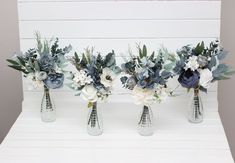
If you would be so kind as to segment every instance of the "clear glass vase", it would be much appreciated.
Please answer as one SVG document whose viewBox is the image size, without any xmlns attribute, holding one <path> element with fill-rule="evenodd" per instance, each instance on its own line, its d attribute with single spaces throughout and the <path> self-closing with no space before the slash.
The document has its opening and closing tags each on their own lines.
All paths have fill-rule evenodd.
<svg viewBox="0 0 235 163">
<path fill-rule="evenodd" d="M 199 92 L 201 91 L 198 89 L 194 89 L 193 95 L 191 101 L 189 113 L 189 118 L 188 116 L 189 122 L 194 123 L 199 123 L 203 121 L 203 105 Z"/>
<path fill-rule="evenodd" d="M 97 102 L 93 102 L 91 107 L 89 109 L 87 124 L 87 131 L 89 135 L 96 136 L 101 135 L 103 133 L 102 118 L 100 113 L 97 108 Z"/>
<path fill-rule="evenodd" d="M 44 93 L 41 104 L 41 120 L 44 122 L 52 122 L 56 120 L 56 109 L 52 99 L 50 95 L 49 89 L 46 87 L 44 87 Z"/>
<path fill-rule="evenodd" d="M 141 111 L 140 118 L 138 124 L 138 133 L 143 136 L 149 136 L 153 135 L 154 131 L 153 133 L 153 114 L 151 108 L 148 106 L 143 106 L 143 110 Z"/>
</svg>

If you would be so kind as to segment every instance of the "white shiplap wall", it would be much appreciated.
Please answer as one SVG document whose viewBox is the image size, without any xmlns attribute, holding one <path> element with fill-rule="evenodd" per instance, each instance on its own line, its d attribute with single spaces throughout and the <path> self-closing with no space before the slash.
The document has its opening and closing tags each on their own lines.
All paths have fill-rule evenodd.
<svg viewBox="0 0 235 163">
<path fill-rule="evenodd" d="M 182 46 L 188 44 L 194 44 L 203 40 L 208 42 L 219 37 L 220 29 L 220 1 L 204 1 L 202 0 L 186 1 L 121 1 L 95 0 L 91 1 L 77 0 L 18 0 L 21 48 L 22 52 L 35 45 L 34 36 L 34 31 L 40 31 L 42 35 L 48 38 L 55 36 L 60 38 L 61 45 L 73 44 L 74 50 L 79 51 L 88 46 L 95 46 L 96 50 L 102 52 L 107 52 L 112 49 L 115 50 L 119 60 L 121 60 L 121 56 L 127 54 L 128 46 L 135 48 L 136 43 L 142 43 L 147 45 L 150 50 L 157 50 L 162 43 L 168 48 L 173 51 Z M 215 99 L 217 90 L 216 83 L 210 90 L 207 99 Z M 26 83 L 24 85 L 25 99 L 34 96 L 37 92 L 33 93 L 27 89 Z M 63 87 L 58 93 L 60 97 L 62 93 L 66 96 L 73 91 Z M 116 94 L 125 93 L 118 81 L 116 89 Z M 124 96 L 121 98 L 115 98 L 120 100 L 129 99 Z M 174 86 L 176 81 L 172 81 Z M 67 98 L 73 98 L 71 96 Z"/>
</svg>

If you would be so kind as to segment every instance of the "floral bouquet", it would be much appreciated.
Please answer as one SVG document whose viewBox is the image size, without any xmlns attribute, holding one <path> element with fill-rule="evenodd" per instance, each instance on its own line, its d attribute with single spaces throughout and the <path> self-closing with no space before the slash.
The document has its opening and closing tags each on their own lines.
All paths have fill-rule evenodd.
<svg viewBox="0 0 235 163">
<path fill-rule="evenodd" d="M 70 45 L 62 49 L 58 46 L 58 40 L 57 38 L 51 46 L 50 44 L 52 40 L 48 41 L 41 41 L 40 34 L 36 33 L 36 38 L 37 44 L 36 48 L 30 49 L 26 52 L 20 55 L 16 55 L 12 58 L 6 60 L 10 63 L 9 67 L 19 71 L 23 72 L 23 76 L 30 81 L 34 88 L 44 87 L 44 94 L 41 107 L 41 117 L 43 121 L 55 121 L 55 109 L 52 103 L 49 93 L 49 89 L 57 89 L 63 87 L 64 77 L 64 73 L 63 68 L 67 65 L 66 63 L 65 54 L 69 53 L 72 47 Z"/>
<path fill-rule="evenodd" d="M 225 57 L 227 54 L 220 45 L 218 40 L 210 43 L 209 47 L 204 46 L 204 42 L 198 43 L 196 47 L 189 46 L 185 46 L 177 52 L 179 59 L 176 64 L 174 70 L 179 76 L 178 80 L 181 85 L 189 90 L 194 88 L 194 94 L 190 112 L 189 117 L 189 122 L 200 123 L 203 119 L 203 108 L 201 100 L 199 96 L 199 91 L 207 92 L 207 90 L 213 82 L 220 80 L 229 79 L 229 76 L 234 73 L 229 66 L 223 63 L 220 63 Z"/>
<path fill-rule="evenodd" d="M 157 56 L 156 56 L 154 52 L 150 55 L 148 55 L 146 46 L 144 44 L 143 48 L 138 47 L 138 52 L 139 52 L 138 56 L 133 56 L 135 55 L 130 54 L 130 60 L 123 64 L 122 63 L 122 68 L 126 75 L 121 77 L 121 81 L 124 87 L 132 91 L 132 94 L 135 100 L 135 103 L 144 105 L 144 106 L 139 123 L 139 133 L 142 135 L 149 135 L 153 134 L 151 127 L 151 123 L 152 119 L 150 105 L 154 102 L 160 102 L 166 98 L 171 92 L 167 86 L 167 82 L 169 78 L 173 77 L 173 73 L 172 70 L 175 65 L 176 59 L 174 54 L 169 53 L 166 49 L 162 48 Z"/>
<path fill-rule="evenodd" d="M 113 50 L 111 53 L 109 53 L 103 58 L 99 52 L 96 56 L 93 49 L 86 49 L 84 53 L 80 57 L 76 52 L 74 57 L 70 59 L 71 63 L 76 67 L 77 71 L 76 73 L 71 73 L 71 77 L 72 83 L 69 84 L 69 87 L 77 91 L 77 95 L 80 95 L 84 100 L 88 101 L 88 108 L 92 108 L 89 113 L 88 124 L 88 133 L 91 135 L 99 135 L 102 133 L 101 120 L 98 113 L 97 108 L 97 100 L 105 100 L 112 93 L 112 89 L 114 81 L 121 70 L 116 64 L 115 54 Z"/>
</svg>

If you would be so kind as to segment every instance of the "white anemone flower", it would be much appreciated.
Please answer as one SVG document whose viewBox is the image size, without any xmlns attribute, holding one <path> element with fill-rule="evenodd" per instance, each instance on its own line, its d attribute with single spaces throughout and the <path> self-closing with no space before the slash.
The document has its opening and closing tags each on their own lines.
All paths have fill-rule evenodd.
<svg viewBox="0 0 235 163">
<path fill-rule="evenodd" d="M 158 85 L 155 90 L 155 95 L 156 93 L 158 102 L 160 102 L 164 101 L 168 98 L 170 91 L 171 90 L 161 85 Z"/>
<path fill-rule="evenodd" d="M 109 68 L 104 68 L 102 72 L 102 75 L 100 76 L 101 80 L 101 83 L 106 87 L 112 87 L 113 85 L 113 81 L 115 80 L 116 76 L 116 74 Z"/>
<path fill-rule="evenodd" d="M 35 75 L 37 79 L 41 81 L 46 79 L 47 77 L 47 73 L 43 71 L 39 71 L 41 72 L 36 72 Z"/>
<path fill-rule="evenodd" d="M 26 81 L 28 88 L 28 90 L 31 90 L 41 88 L 45 85 L 44 84 L 42 80 L 38 80 L 38 79 L 35 73 L 29 73 L 29 75 L 28 73 L 26 77 Z"/>
</svg>

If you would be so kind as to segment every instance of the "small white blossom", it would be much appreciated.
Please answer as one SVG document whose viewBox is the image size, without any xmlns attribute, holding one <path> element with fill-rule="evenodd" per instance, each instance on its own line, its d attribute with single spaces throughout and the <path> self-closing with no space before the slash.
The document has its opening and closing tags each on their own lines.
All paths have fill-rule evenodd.
<svg viewBox="0 0 235 163">
<path fill-rule="evenodd" d="M 199 68 L 199 64 L 197 60 L 198 60 L 198 57 L 196 56 L 191 56 L 187 61 L 186 66 L 183 68 L 186 70 L 191 69 L 193 71 L 197 70 Z"/>
<path fill-rule="evenodd" d="M 157 100 L 160 102 L 164 101 L 168 98 L 170 90 L 169 89 L 164 87 L 165 86 L 159 85 L 158 85 L 155 90 L 155 93 L 157 97 Z"/>
<path fill-rule="evenodd" d="M 209 88 L 210 85 L 212 80 L 213 80 L 213 76 L 211 71 L 210 70 L 206 68 L 206 69 L 201 70 L 199 71 L 200 75 L 199 85 L 205 88 Z"/>
<path fill-rule="evenodd" d="M 73 82 L 74 80 L 75 84 L 73 85 L 78 86 L 83 86 L 87 84 L 89 84 L 93 81 L 91 77 L 92 76 L 87 75 L 87 74 L 84 70 L 80 70 L 80 71 L 74 74 Z"/>
</svg>

